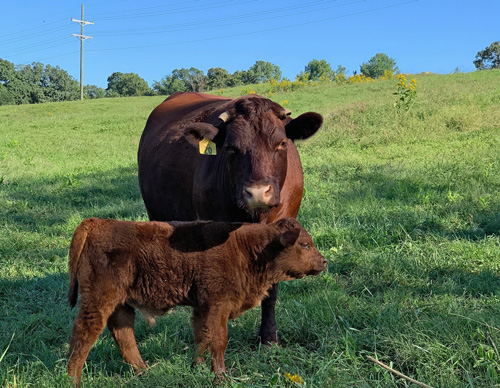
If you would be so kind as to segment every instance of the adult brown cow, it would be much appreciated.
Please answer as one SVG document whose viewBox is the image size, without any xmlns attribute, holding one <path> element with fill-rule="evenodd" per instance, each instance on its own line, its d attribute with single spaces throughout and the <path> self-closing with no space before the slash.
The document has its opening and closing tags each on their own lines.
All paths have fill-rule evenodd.
<svg viewBox="0 0 500 388">
<path fill-rule="evenodd" d="M 198 93 L 188 93 L 178 92 L 169 97 L 151 113 L 141 138 L 138 151 L 139 181 L 140 188 L 150 220 L 163 221 L 178 221 L 204 220 L 270 223 L 281 218 L 297 216 L 303 193 L 303 176 L 299 155 L 293 141 L 310 137 L 318 130 L 322 123 L 322 116 L 313 112 L 305 113 L 294 119 L 290 118 L 290 112 L 271 100 L 257 95 L 250 95 L 234 99 Z M 275 317 L 275 306 L 278 289 L 276 284 L 262 304 L 262 320 L 259 339 L 265 344 L 279 341 Z"/>
</svg>

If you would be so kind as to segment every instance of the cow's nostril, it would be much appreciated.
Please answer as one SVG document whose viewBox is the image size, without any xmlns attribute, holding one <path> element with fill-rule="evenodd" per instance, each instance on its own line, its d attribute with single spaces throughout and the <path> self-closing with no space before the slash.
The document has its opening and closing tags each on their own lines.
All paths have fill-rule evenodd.
<svg viewBox="0 0 500 388">
<path fill-rule="evenodd" d="M 243 189 L 243 195 L 246 197 L 247 205 L 251 207 L 264 207 L 275 206 L 274 203 L 276 202 L 275 195 L 275 191 L 272 184 L 257 184 L 256 185 L 244 186 Z"/>
</svg>

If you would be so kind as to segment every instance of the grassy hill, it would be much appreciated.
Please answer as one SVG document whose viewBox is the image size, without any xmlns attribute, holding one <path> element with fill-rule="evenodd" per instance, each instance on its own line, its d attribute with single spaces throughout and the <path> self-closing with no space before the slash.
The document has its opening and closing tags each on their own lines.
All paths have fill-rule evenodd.
<svg viewBox="0 0 500 388">
<path fill-rule="evenodd" d="M 267 94 L 271 98 L 292 110 L 294 116 L 312 109 L 324 115 L 326 123 L 316 136 L 298 145 L 305 172 L 305 193 L 299 217 L 330 264 L 324 275 L 282 284 L 276 315 L 285 346 L 268 349 L 255 346 L 261 311 L 254 309 L 230 324 L 226 364 L 231 377 L 221 386 L 240 387 L 295 386 L 284 374 L 299 375 L 308 387 L 401 387 L 410 385 L 366 358 L 372 356 L 413 378 L 434 387 L 488 387 L 500 385 L 500 223 L 500 70 L 462 74 L 413 76 L 417 82 L 415 101 L 408 112 L 395 110 L 396 80 L 341 85 L 329 84 L 305 86 L 296 91 Z M 143 220 L 147 219 L 137 184 L 136 153 L 139 139 L 149 113 L 165 97 L 145 97 L 0 107 L 0 384 L 7 387 L 71 387 L 65 372 L 65 355 L 74 314 L 67 305 L 67 252 L 71 236 L 80 221 L 90 216 Z M 107 331 L 92 349 L 83 378 L 83 387 L 141 387 L 164 386 L 203 387 L 214 384 L 208 368 L 190 368 L 193 338 L 189 323 L 190 309 L 180 308 L 159 319 L 157 327 L 148 330 L 144 321 L 138 317 L 136 331 L 141 354 L 153 366 L 148 373 L 136 377 L 124 363 Z M 224 95 L 234 97 L 250 92 L 248 88 L 225 90 Z M 272 85 L 254 85 L 254 92 L 268 93 Z"/>
</svg>

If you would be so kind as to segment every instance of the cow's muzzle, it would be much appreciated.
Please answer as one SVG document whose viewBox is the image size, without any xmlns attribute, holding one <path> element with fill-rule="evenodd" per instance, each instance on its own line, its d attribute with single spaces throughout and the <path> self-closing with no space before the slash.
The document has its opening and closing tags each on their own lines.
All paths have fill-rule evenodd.
<svg viewBox="0 0 500 388">
<path fill-rule="evenodd" d="M 279 195 L 272 184 L 264 183 L 257 184 L 247 185 L 243 187 L 243 196 L 245 207 L 248 211 L 254 212 L 267 211 L 274 207 L 279 206 Z"/>
</svg>

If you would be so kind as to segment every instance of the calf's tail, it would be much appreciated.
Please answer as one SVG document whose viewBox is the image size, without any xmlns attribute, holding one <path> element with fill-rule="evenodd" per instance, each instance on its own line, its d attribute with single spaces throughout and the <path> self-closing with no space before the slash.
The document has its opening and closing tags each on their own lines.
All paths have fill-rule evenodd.
<svg viewBox="0 0 500 388">
<path fill-rule="evenodd" d="M 80 258 L 87 238 L 87 224 L 84 220 L 77 228 L 74 233 L 70 246 L 69 255 L 69 261 L 68 265 L 69 269 L 69 284 L 68 301 L 73 308 L 76 304 L 78 295 L 78 281 L 77 276 Z"/>
</svg>

